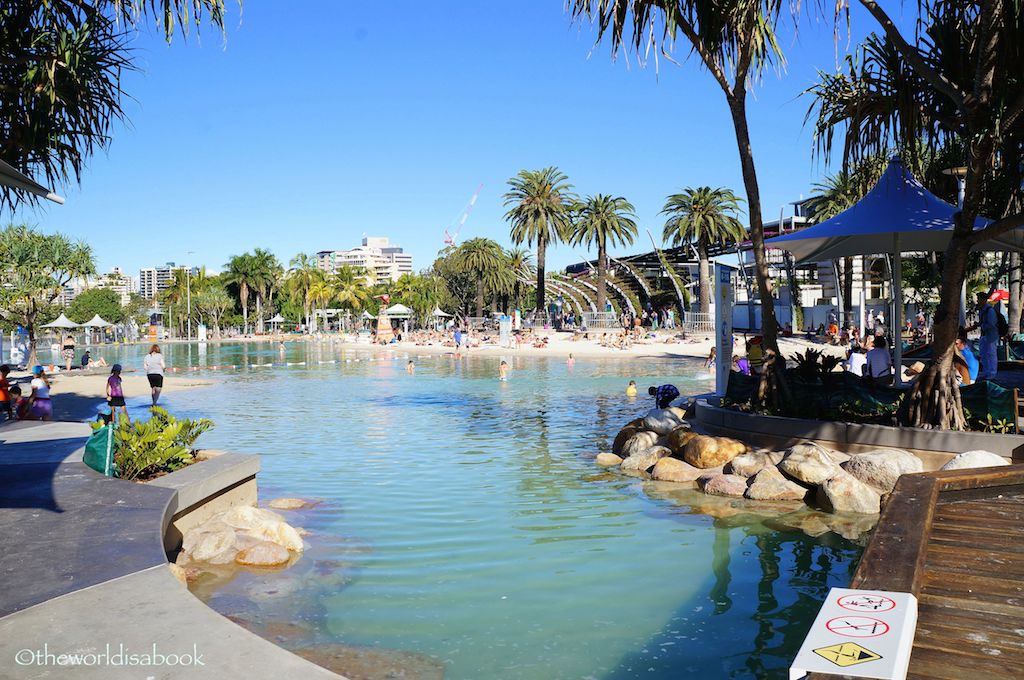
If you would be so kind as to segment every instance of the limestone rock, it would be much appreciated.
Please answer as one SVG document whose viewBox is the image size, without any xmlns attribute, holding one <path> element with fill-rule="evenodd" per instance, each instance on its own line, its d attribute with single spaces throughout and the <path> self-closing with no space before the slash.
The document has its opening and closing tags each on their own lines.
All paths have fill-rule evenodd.
<svg viewBox="0 0 1024 680">
<path fill-rule="evenodd" d="M 705 470 L 693 466 L 683 461 L 670 457 L 666 457 L 657 461 L 652 471 L 652 477 L 656 480 L 672 482 L 694 482 L 701 476 L 707 473 Z"/>
<path fill-rule="evenodd" d="M 210 531 L 204 531 L 201 525 L 184 534 L 182 548 L 192 560 L 217 564 L 223 564 L 231 562 L 238 551 L 235 547 L 236 537 L 235 532 L 229 528 L 217 529 Z"/>
<path fill-rule="evenodd" d="M 808 489 L 784 477 L 776 467 L 769 465 L 758 472 L 752 477 L 745 493 L 746 498 L 756 500 L 801 500 L 807 495 Z"/>
<path fill-rule="evenodd" d="M 607 467 L 616 466 L 622 463 L 623 459 L 619 456 L 613 453 L 602 452 L 597 455 L 595 459 L 596 464 Z"/>
<path fill-rule="evenodd" d="M 724 437 L 714 437 L 698 435 L 686 443 L 683 455 L 686 462 L 696 467 L 705 469 L 719 466 L 729 462 L 737 456 L 745 452 L 747 448 L 744 443 L 737 440 Z"/>
<path fill-rule="evenodd" d="M 686 418 L 686 409 L 680 407 L 674 406 L 670 406 L 667 410 L 671 412 L 677 416 L 680 420 L 685 422 Z"/>
<path fill-rule="evenodd" d="M 234 561 L 238 564 L 250 566 L 257 566 L 266 567 L 279 566 L 288 562 L 291 556 L 287 549 L 275 543 L 267 541 L 263 541 L 255 544 L 238 552 Z"/>
<path fill-rule="evenodd" d="M 173 576 L 183 585 L 187 585 L 187 580 L 185 572 L 185 569 L 177 564 L 171 563 L 167 565 Z"/>
<path fill-rule="evenodd" d="M 923 472 L 923 465 L 920 459 L 907 451 L 898 449 L 881 449 L 874 451 L 854 455 L 840 466 L 855 477 L 883 494 L 891 493 L 899 477 L 903 474 Z"/>
<path fill-rule="evenodd" d="M 674 456 L 683 457 L 686 444 L 692 439 L 700 435 L 689 430 L 687 426 L 682 426 L 673 430 L 667 437 L 666 445 L 672 452 Z"/>
<path fill-rule="evenodd" d="M 880 494 L 872 488 L 841 468 L 837 474 L 824 482 L 821 487 L 830 507 L 834 512 L 845 513 L 878 514 L 880 510 Z"/>
<path fill-rule="evenodd" d="M 994 453 L 982 450 L 974 450 L 959 454 L 942 466 L 941 470 L 950 470 L 1007 465 L 1009 464 L 1006 459 L 999 455 Z"/>
<path fill-rule="evenodd" d="M 621 453 L 612 451 L 621 457 L 626 458 L 642 452 L 651 447 L 656 445 L 658 437 L 656 433 L 649 431 L 637 431 L 625 444 Z"/>
<path fill-rule="evenodd" d="M 643 427 L 660 435 L 667 435 L 675 429 L 686 423 L 673 409 L 665 408 L 667 409 L 652 409 L 643 417 Z"/>
<path fill-rule="evenodd" d="M 296 498 L 277 498 L 268 502 L 269 507 L 280 510 L 294 510 L 306 507 L 312 504 L 307 501 Z"/>
<path fill-rule="evenodd" d="M 619 456 L 623 455 L 624 448 L 630 439 L 638 432 L 642 430 L 642 419 L 636 419 L 622 428 L 615 438 L 612 448 L 612 452 Z"/>
<path fill-rule="evenodd" d="M 669 449 L 659 446 L 652 446 L 639 453 L 632 455 L 623 460 L 620 466 L 621 470 L 645 471 L 652 467 L 661 459 L 670 455 Z"/>
<path fill-rule="evenodd" d="M 834 461 L 827 450 L 813 442 L 803 442 L 790 448 L 778 466 L 780 470 L 791 477 L 808 484 L 819 484 L 832 477 L 840 471 L 838 464 Z"/>
<path fill-rule="evenodd" d="M 703 491 L 707 494 L 713 495 L 742 497 L 745 493 L 747 489 L 747 479 L 738 475 L 726 474 L 714 474 L 701 476 L 698 480 L 698 483 Z"/>
<path fill-rule="evenodd" d="M 257 525 L 272 521 L 284 521 L 283 516 L 268 510 L 250 506 L 236 506 L 220 514 L 217 518 L 221 522 L 237 529 L 241 529 L 246 530 Z"/>
<path fill-rule="evenodd" d="M 727 466 L 730 473 L 745 477 L 752 477 L 766 467 L 774 467 L 774 464 L 766 453 L 759 451 L 751 451 L 739 455 L 732 459 Z"/>
</svg>

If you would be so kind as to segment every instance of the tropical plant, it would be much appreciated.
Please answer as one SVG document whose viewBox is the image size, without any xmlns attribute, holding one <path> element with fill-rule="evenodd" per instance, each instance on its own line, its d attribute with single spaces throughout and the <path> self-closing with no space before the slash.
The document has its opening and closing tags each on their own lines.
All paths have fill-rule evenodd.
<svg viewBox="0 0 1024 680">
<path fill-rule="evenodd" d="M 44 2 L 6 2 L 0 9 L 0 86 L 5 95 L 0 100 L 0 127 L 3 159 L 25 174 L 40 173 L 48 185 L 80 180 L 85 161 L 96 151 L 108 148 L 112 132 L 126 119 L 122 106 L 122 74 L 135 69 L 130 41 L 136 25 L 157 25 L 169 42 L 176 31 L 185 32 L 208 21 L 223 30 L 224 0 L 48 0 Z M 36 197 L 20 189 L 0 185 L 0 205 L 14 206 L 22 200 L 35 201 Z"/>
<path fill-rule="evenodd" d="M 504 250 L 496 241 L 484 238 L 472 238 L 459 245 L 454 254 L 455 263 L 476 282 L 476 295 L 475 300 L 477 317 L 483 317 L 485 292 L 500 294 L 512 288 L 512 276 Z"/>
<path fill-rule="evenodd" d="M 290 261 L 291 269 L 287 272 L 285 284 L 295 299 L 302 307 L 307 333 L 312 333 L 313 298 L 311 294 L 316 284 L 324 280 L 324 272 L 317 267 L 316 259 L 304 253 L 299 253 Z"/>
<path fill-rule="evenodd" d="M 573 207 L 574 220 L 568 240 L 574 245 L 586 244 L 596 246 L 598 254 L 597 263 L 597 307 L 599 312 L 605 312 L 607 296 L 606 290 L 608 274 L 607 249 L 611 246 L 632 244 L 637 235 L 636 216 L 634 206 L 624 198 L 600 194 L 596 194 L 576 203 Z"/>
<path fill-rule="evenodd" d="M 536 273 L 536 268 L 531 260 L 531 254 L 529 250 L 521 248 L 513 248 L 506 251 L 506 255 L 508 259 L 510 272 L 513 277 L 511 294 L 513 307 L 518 307 L 522 304 L 524 292 L 522 287 L 532 280 Z"/>
<path fill-rule="evenodd" d="M 236 287 L 243 317 L 243 333 L 249 334 L 249 323 L 248 318 L 250 293 L 257 289 L 262 283 L 261 275 L 257 268 L 257 263 L 251 254 L 246 253 L 236 256 L 231 256 L 221 276 L 225 282 Z"/>
<path fill-rule="evenodd" d="M 195 420 L 174 418 L 164 408 L 152 407 L 152 418 L 146 421 L 137 420 L 130 422 L 123 419 L 118 421 L 114 431 L 115 467 L 119 478 L 131 480 L 145 479 L 162 472 L 170 472 L 194 462 L 192 447 L 199 436 L 213 427 L 212 421 L 205 419 Z"/>
<path fill-rule="evenodd" d="M 11 225 L 0 232 L 0 318 L 25 329 L 28 339 L 27 364 L 34 364 L 36 360 L 36 340 L 37 322 L 41 313 L 49 309 L 66 284 L 73 280 L 95 273 L 95 262 L 91 248 L 83 242 L 74 242 L 62 234 L 45 235 L 25 225 Z"/>
<path fill-rule="evenodd" d="M 957 301 L 968 272 L 969 253 L 975 247 L 1024 224 L 1020 183 L 1024 177 L 1024 80 L 1016 76 L 1024 59 L 1024 4 L 1003 0 L 984 0 L 979 4 L 939 0 L 921 0 L 915 40 L 909 41 L 876 0 L 860 0 L 882 28 L 885 36 L 871 35 L 855 53 L 847 57 L 837 73 L 820 73 L 820 82 L 810 89 L 817 152 L 828 160 L 835 133 L 843 135 L 843 161 L 848 164 L 889 149 L 919 146 L 935 151 L 949 144 L 963 148 L 964 187 L 961 210 L 956 214 L 953 232 L 943 257 L 938 306 L 934 316 L 933 361 L 912 385 L 901 411 L 903 422 L 917 426 L 962 429 L 967 426 L 952 365 L 959 320 Z M 978 225 L 978 217 L 986 212 L 996 219 L 985 226 Z"/>
<path fill-rule="evenodd" d="M 682 192 L 669 196 L 661 212 L 668 217 L 664 227 L 663 239 L 675 247 L 688 243 L 695 243 L 699 261 L 699 310 L 703 315 L 710 312 L 711 289 L 709 263 L 709 249 L 712 242 L 725 245 L 729 242 L 739 242 L 745 237 L 746 231 L 737 216 L 740 212 L 740 200 L 730 189 L 704 187 L 686 188 Z"/>
<path fill-rule="evenodd" d="M 68 318 L 77 323 L 83 323 L 91 319 L 96 315 L 109 322 L 116 324 L 123 320 L 124 313 L 121 306 L 119 294 L 112 290 L 105 288 L 92 288 L 81 292 L 74 298 L 68 306 L 67 313 Z"/>
<path fill-rule="evenodd" d="M 251 257 L 251 278 L 250 285 L 255 295 L 256 301 L 257 331 L 264 332 L 264 312 L 265 304 L 272 304 L 273 296 L 281 280 L 283 269 L 276 257 L 269 251 L 256 247 Z"/>
<path fill-rule="evenodd" d="M 511 224 L 511 238 L 515 245 L 526 244 L 531 247 L 537 244 L 536 276 L 537 286 L 536 309 L 539 313 L 545 313 L 545 276 L 547 247 L 564 240 L 571 227 L 571 208 L 575 201 L 572 185 L 568 181 L 568 177 L 554 166 L 534 171 L 523 170 L 508 181 L 509 191 L 504 194 L 504 205 L 508 210 L 504 218 Z"/>
<path fill-rule="evenodd" d="M 735 132 L 746 196 L 749 227 L 755 263 L 754 269 L 761 305 L 763 345 L 777 352 L 777 324 L 765 248 L 760 195 L 746 111 L 747 91 L 769 67 L 783 65 L 784 58 L 774 33 L 783 4 L 782 0 L 727 0 L 715 2 L 704 0 L 568 0 L 567 7 L 576 21 L 589 20 L 597 24 L 598 42 L 607 35 L 611 41 L 613 57 L 620 49 L 632 49 L 642 61 L 651 50 L 656 54 L 670 54 L 680 33 L 685 38 L 691 51 L 713 77 L 725 95 Z"/>
<path fill-rule="evenodd" d="M 330 278 L 335 294 L 335 298 L 340 308 L 353 312 L 365 309 L 371 301 L 371 291 L 367 283 L 367 273 L 364 269 L 347 266 L 340 266 Z"/>
<path fill-rule="evenodd" d="M 234 302 L 230 295 L 218 281 L 214 281 L 209 285 L 205 286 L 195 294 L 194 305 L 206 324 L 211 327 L 215 338 L 220 338 L 224 319 L 228 312 L 233 308 Z"/>
</svg>

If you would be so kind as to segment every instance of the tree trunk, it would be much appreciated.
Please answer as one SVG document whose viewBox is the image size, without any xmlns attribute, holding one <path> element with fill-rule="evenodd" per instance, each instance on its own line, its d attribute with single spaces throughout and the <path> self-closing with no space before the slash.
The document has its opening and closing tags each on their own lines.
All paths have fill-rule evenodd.
<svg viewBox="0 0 1024 680">
<path fill-rule="evenodd" d="M 697 247 L 699 263 L 699 312 L 702 314 L 710 314 L 710 309 L 711 291 L 709 258 L 708 251 L 708 245 L 706 239 L 702 237 L 698 240 Z"/>
<path fill-rule="evenodd" d="M 607 268 L 607 258 L 605 245 L 603 241 L 599 241 L 598 246 L 598 260 L 597 271 L 598 277 L 597 286 L 597 309 L 598 313 L 603 314 L 606 310 L 607 288 L 606 290 Z"/>
<path fill-rule="evenodd" d="M 262 294 L 257 291 L 256 300 L 257 330 L 257 332 L 262 333 L 264 330 L 263 316 L 262 309 Z"/>
<path fill-rule="evenodd" d="M 1009 280 L 1008 322 L 1010 333 L 1016 334 L 1021 332 L 1021 300 L 1022 296 L 1021 273 L 1021 259 L 1020 254 L 1016 252 L 1010 253 Z"/>
<path fill-rule="evenodd" d="M 248 289 L 247 285 L 243 283 L 239 287 L 240 300 L 242 308 L 243 318 L 243 334 L 249 334 L 248 313 Z"/>
<path fill-rule="evenodd" d="M 542 236 L 538 239 L 537 248 L 537 284 L 536 299 L 537 303 L 536 312 L 539 314 L 546 315 L 545 298 L 545 284 L 546 244 Z"/>
<path fill-rule="evenodd" d="M 777 324 L 769 277 L 769 270 L 765 251 L 764 236 L 759 191 L 745 108 L 745 90 L 738 89 L 736 93 L 727 97 L 736 136 L 746 194 L 751 238 L 755 262 L 755 276 L 761 303 L 763 347 L 778 352 L 777 335 Z"/>
<path fill-rule="evenodd" d="M 483 317 L 484 297 L 484 288 L 482 279 L 478 277 L 476 285 L 476 296 L 475 300 L 476 308 L 476 315 L 478 318 Z"/>
<path fill-rule="evenodd" d="M 853 279 L 854 257 L 845 257 L 843 261 L 843 279 L 842 283 L 843 289 L 843 307 L 844 321 L 848 322 L 852 318 L 853 304 L 852 306 L 853 290 Z"/>
<path fill-rule="evenodd" d="M 28 346 L 26 356 L 26 365 L 29 369 L 37 363 L 37 345 L 36 341 L 34 319 L 28 322 L 25 326 L 28 340 Z"/>
</svg>

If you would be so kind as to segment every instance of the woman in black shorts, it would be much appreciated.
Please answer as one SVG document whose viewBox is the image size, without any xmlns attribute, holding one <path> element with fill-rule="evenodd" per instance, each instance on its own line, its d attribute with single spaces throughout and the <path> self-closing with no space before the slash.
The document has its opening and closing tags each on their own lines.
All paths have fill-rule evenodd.
<svg viewBox="0 0 1024 680">
<path fill-rule="evenodd" d="M 152 392 L 152 403 L 154 407 L 157 404 L 163 385 L 165 366 L 164 359 L 157 344 L 153 344 L 149 352 L 144 359 L 144 367 Z"/>
</svg>

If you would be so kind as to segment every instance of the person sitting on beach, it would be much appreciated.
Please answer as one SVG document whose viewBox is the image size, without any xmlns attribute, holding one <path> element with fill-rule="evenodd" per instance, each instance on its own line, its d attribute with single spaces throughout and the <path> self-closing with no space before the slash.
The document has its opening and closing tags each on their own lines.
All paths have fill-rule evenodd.
<svg viewBox="0 0 1024 680">
<path fill-rule="evenodd" d="M 673 384 L 665 384 L 657 387 L 651 386 L 648 390 L 648 394 L 654 396 L 656 408 L 661 409 L 668 408 L 672 401 L 681 395 L 679 391 Z"/>
<path fill-rule="evenodd" d="M 851 350 L 846 362 L 846 370 L 852 373 L 856 376 L 860 377 L 864 375 L 864 368 L 867 362 L 865 350 L 859 346 Z"/>
<path fill-rule="evenodd" d="M 13 418 L 19 420 L 25 420 L 29 419 L 31 405 L 28 399 L 23 397 L 21 388 L 16 385 L 10 387 L 9 391 L 11 404 L 13 408 Z"/>
<path fill-rule="evenodd" d="M 961 380 L 962 384 L 967 385 L 973 384 L 977 379 L 980 368 L 980 363 L 967 343 L 966 332 L 962 331 L 958 336 L 955 343 L 956 351 L 955 359 L 959 359 L 959 361 L 954 363 L 961 375 Z M 958 365 L 962 363 L 962 367 Z"/>
<path fill-rule="evenodd" d="M 630 380 L 626 389 L 625 393 L 627 397 L 636 397 L 638 393 L 636 381 L 634 380 Z"/>
<path fill-rule="evenodd" d="M 126 421 L 130 422 L 125 400 L 121 375 L 122 368 L 120 364 L 114 364 L 111 368 L 111 373 L 107 380 L 106 389 L 106 396 L 111 409 L 112 415 L 116 409 L 120 408 L 124 415 Z"/>
<path fill-rule="evenodd" d="M 106 367 L 107 363 L 105 359 L 101 357 L 94 359 L 91 356 L 90 350 L 86 350 L 81 360 L 81 368 L 85 369 L 89 367 Z"/>
<path fill-rule="evenodd" d="M 884 335 L 875 337 L 873 348 L 867 352 L 864 373 L 874 381 L 883 385 L 890 385 L 893 381 L 893 368 L 892 361 Z"/>
<path fill-rule="evenodd" d="M 52 419 L 52 402 L 50 396 L 50 384 L 42 366 L 37 365 L 32 368 L 31 393 L 28 399 L 28 412 L 27 419 L 48 421 Z"/>
<path fill-rule="evenodd" d="M 10 372 L 10 367 L 6 363 L 0 366 L 0 408 L 6 415 L 8 420 L 14 420 L 14 406 L 10 391 L 11 387 L 7 377 Z"/>
</svg>

